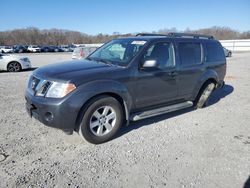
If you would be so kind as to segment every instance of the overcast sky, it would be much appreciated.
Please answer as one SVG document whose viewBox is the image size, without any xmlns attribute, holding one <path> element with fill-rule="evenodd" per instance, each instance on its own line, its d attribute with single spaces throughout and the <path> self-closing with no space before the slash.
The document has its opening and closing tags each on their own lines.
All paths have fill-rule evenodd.
<svg viewBox="0 0 250 188">
<path fill-rule="evenodd" d="M 62 29 L 75 30 L 89 34 L 105 33 L 110 34 L 114 32 L 127 33 L 159 31 L 159 29 L 176 27 L 179 30 L 184 30 L 187 28 L 194 29 L 205 28 L 215 26 L 227 26 L 240 31 L 250 30 L 250 0 L 158 0 L 53 0 L 43 0 L 39 1 L 33 0 L 5 0 L 0 2 L 0 31 L 18 28 L 33 27 L 37 27 L 43 29 L 57 28 Z"/>
</svg>

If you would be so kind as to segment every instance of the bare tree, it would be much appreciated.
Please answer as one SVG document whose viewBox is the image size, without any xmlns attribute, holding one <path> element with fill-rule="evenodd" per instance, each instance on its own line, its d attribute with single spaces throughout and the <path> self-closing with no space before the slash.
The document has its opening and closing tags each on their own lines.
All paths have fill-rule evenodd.
<svg viewBox="0 0 250 188">
<path fill-rule="evenodd" d="M 6 31 L 0 31 L 0 45 L 9 45 L 22 44 L 29 45 L 27 44 L 44 45 L 56 45 L 78 43 L 76 44 L 87 43 L 103 43 L 115 38 L 123 36 L 131 36 L 134 35 L 130 33 L 121 35 L 119 32 L 115 32 L 111 35 L 104 34 L 100 33 L 96 35 L 89 35 L 76 31 L 65 30 L 59 29 L 53 28 L 55 29 L 49 29 L 41 30 L 37 28 L 33 27 L 30 27 L 22 29 L 17 29 Z M 179 32 L 196 33 L 212 35 L 217 39 L 243 39 L 250 38 L 250 31 L 243 32 L 239 32 L 228 27 L 220 27 L 214 26 L 214 27 L 195 30 L 191 30 L 189 27 L 184 30 Z M 174 27 L 172 28 L 165 28 L 158 31 L 153 31 L 153 33 L 158 33 L 165 34 L 171 32 L 177 32 L 178 30 Z"/>
</svg>

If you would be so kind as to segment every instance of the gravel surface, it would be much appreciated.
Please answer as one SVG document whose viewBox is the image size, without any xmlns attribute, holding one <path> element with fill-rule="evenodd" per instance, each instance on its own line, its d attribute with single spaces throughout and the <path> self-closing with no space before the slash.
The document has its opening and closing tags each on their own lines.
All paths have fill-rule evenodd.
<svg viewBox="0 0 250 188">
<path fill-rule="evenodd" d="M 26 71 L 18 73 L 12 73 L 0 72 L 0 187 L 116 187 L 201 187 L 242 188 L 249 177 L 250 173 L 250 117 L 249 113 L 250 105 L 250 53 L 233 54 L 233 58 L 228 58 L 228 68 L 225 87 L 214 93 L 207 108 L 199 110 L 188 109 L 173 113 L 132 123 L 127 127 L 123 127 L 118 137 L 109 142 L 99 145 L 92 145 L 83 140 L 76 134 L 69 136 L 58 130 L 46 127 L 37 121 L 29 118 L 25 110 L 24 93 L 28 77 L 32 71 Z M 34 67 L 65 60 L 70 59 L 72 54 L 63 53 L 61 54 L 27 54 L 30 58 Z"/>
</svg>

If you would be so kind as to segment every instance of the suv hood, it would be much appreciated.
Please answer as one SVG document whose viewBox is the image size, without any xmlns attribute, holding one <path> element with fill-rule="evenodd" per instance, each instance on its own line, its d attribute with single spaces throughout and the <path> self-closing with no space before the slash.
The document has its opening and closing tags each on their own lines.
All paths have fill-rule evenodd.
<svg viewBox="0 0 250 188">
<path fill-rule="evenodd" d="M 119 67 L 102 63 L 101 62 L 86 60 L 75 60 L 73 61 L 68 61 L 66 62 L 49 65 L 36 69 L 33 74 L 38 77 L 47 80 L 53 80 L 70 81 L 84 76 L 86 77 L 91 74 L 95 74 L 95 77 L 98 77 L 98 73 L 105 72 L 109 70 L 112 71 L 115 69 L 122 69 L 122 67 Z"/>
</svg>

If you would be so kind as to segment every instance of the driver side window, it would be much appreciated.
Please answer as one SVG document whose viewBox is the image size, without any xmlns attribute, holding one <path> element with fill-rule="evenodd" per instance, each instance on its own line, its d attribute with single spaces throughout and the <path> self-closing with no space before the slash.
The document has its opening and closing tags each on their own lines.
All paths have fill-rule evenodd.
<svg viewBox="0 0 250 188">
<path fill-rule="evenodd" d="M 155 60 L 157 65 L 157 68 L 163 70 L 172 67 L 174 67 L 174 52 L 172 43 L 168 42 L 161 42 L 153 44 L 151 47 L 150 46 L 144 55 L 143 59 L 144 61 L 149 60 Z"/>
</svg>

